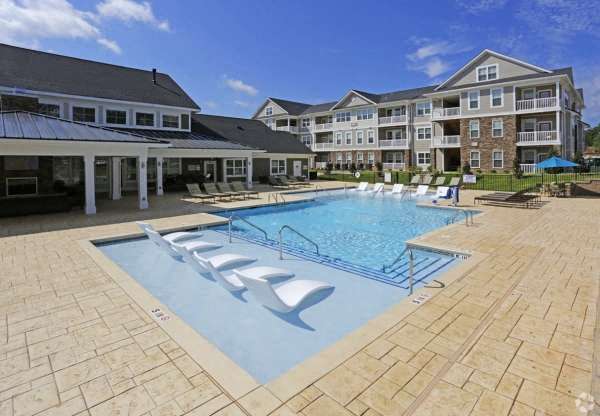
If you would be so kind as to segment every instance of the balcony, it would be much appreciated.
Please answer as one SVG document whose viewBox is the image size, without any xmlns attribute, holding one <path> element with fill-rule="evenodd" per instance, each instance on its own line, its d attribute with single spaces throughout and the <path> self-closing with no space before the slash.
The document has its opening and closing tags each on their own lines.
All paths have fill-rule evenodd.
<svg viewBox="0 0 600 416">
<path fill-rule="evenodd" d="M 460 147 L 460 135 L 447 135 L 440 137 L 434 137 L 432 143 L 432 147 L 443 148 L 456 148 Z"/>
<path fill-rule="evenodd" d="M 379 147 L 382 148 L 393 148 L 408 149 L 409 145 L 409 143 L 408 139 L 404 138 L 405 139 L 389 139 L 379 140 Z"/>
<path fill-rule="evenodd" d="M 325 123 L 321 124 L 315 124 L 314 126 L 314 130 L 317 131 L 331 130 L 333 127 L 333 123 Z"/>
<path fill-rule="evenodd" d="M 404 170 L 405 168 L 405 163 L 401 162 L 387 162 L 383 163 L 383 169 L 398 170 Z"/>
<path fill-rule="evenodd" d="M 381 125 L 388 125 L 406 123 L 407 121 L 407 116 L 405 115 L 392 115 L 394 116 L 379 117 L 378 120 L 378 124 Z"/>
<path fill-rule="evenodd" d="M 276 129 L 278 131 L 283 131 L 293 133 L 298 133 L 299 130 L 297 126 L 277 126 Z"/>
<path fill-rule="evenodd" d="M 556 131 L 534 131 L 530 132 L 517 132 L 517 146 L 524 146 L 547 145 L 560 145 L 560 134 Z"/>
<path fill-rule="evenodd" d="M 315 168 L 318 169 L 326 169 L 327 167 L 328 162 L 315 162 Z"/>
<path fill-rule="evenodd" d="M 299 132 L 302 133 L 310 133 L 311 130 L 311 126 L 302 126 L 299 128 Z"/>
<path fill-rule="evenodd" d="M 520 170 L 525 174 L 532 174 L 537 173 L 543 171 L 540 169 L 536 168 L 536 164 L 520 164 Z"/>
<path fill-rule="evenodd" d="M 315 151 L 329 151 L 334 149 L 334 143 L 332 142 L 326 142 L 324 143 L 313 143 L 312 146 L 312 150 Z"/>
<path fill-rule="evenodd" d="M 558 101 L 556 97 L 547 97 L 545 98 L 541 98 L 524 100 L 520 100 L 516 101 L 516 111 L 521 112 L 528 112 L 542 110 L 555 109 L 558 105 Z"/>
<path fill-rule="evenodd" d="M 461 115 L 461 108 L 459 107 L 449 107 L 447 108 L 434 108 L 433 111 L 433 118 L 436 119 L 447 119 L 455 117 L 460 117 Z"/>
</svg>

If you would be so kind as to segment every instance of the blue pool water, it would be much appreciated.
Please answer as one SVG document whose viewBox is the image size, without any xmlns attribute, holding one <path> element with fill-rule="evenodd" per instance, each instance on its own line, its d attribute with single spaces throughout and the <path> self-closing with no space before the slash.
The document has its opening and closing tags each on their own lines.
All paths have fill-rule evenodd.
<svg viewBox="0 0 600 416">
<path fill-rule="evenodd" d="M 320 261 L 315 257 L 310 260 L 286 253 L 283 260 L 279 260 L 279 253 L 273 246 L 251 240 L 243 233 L 229 245 L 227 235 L 221 230 L 209 229 L 204 231 L 203 240 L 223 244 L 222 248 L 204 253 L 208 256 L 226 253 L 237 253 L 254 257 L 258 261 L 238 268 L 267 265 L 287 268 L 295 274 L 294 279 L 311 279 L 327 282 L 334 288 L 310 298 L 298 311 L 288 314 L 276 313 L 258 304 L 247 291 L 234 296 L 206 276 L 198 274 L 186 264 L 167 255 L 146 238 L 98 244 L 98 248 L 171 310 L 262 384 L 273 380 L 291 368 L 324 349 L 385 311 L 408 295 L 407 286 L 388 282 L 340 266 L 336 262 Z M 238 212 L 276 234 L 280 224 L 290 224 L 317 240 L 327 254 L 344 257 L 374 270 L 385 261 L 390 261 L 403 246 L 406 239 L 446 223 L 447 211 L 416 208 L 414 203 L 361 198 L 343 199 L 333 197 L 276 209 L 263 208 Z M 440 256 L 433 266 L 424 269 L 416 282 L 417 288 L 457 262 Z M 420 258 L 436 259 L 438 255 L 422 253 Z M 282 280 L 274 285 L 286 284 Z"/>
</svg>

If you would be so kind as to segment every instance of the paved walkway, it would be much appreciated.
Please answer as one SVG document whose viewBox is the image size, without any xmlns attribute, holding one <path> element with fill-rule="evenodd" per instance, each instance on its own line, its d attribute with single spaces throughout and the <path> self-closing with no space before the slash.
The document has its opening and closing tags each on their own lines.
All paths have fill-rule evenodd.
<svg viewBox="0 0 600 416">
<path fill-rule="evenodd" d="M 594 334 L 600 265 L 600 201 L 594 199 L 554 200 L 539 210 L 487 208 L 471 228 L 459 223 L 419 238 L 422 243 L 475 252 L 484 259 L 454 278 L 452 282 L 409 315 L 390 321 L 387 330 L 377 339 L 310 386 L 283 402 L 263 386 L 236 401 L 205 371 L 83 251 L 77 240 L 137 232 L 136 226 L 127 221 L 140 216 L 139 212 L 114 212 L 87 218 L 85 226 L 57 221 L 69 228 L 42 233 L 43 229 L 62 228 L 45 217 L 31 217 L 24 221 L 1 222 L 13 235 L 0 240 L 0 415 L 41 415 L 268 415 L 515 415 L 579 415 L 574 402 L 581 392 L 591 392 L 594 356 Z M 159 228 L 205 222 L 206 214 L 194 213 L 152 221 Z M 176 215 L 158 210 L 142 213 L 142 217 Z"/>
</svg>

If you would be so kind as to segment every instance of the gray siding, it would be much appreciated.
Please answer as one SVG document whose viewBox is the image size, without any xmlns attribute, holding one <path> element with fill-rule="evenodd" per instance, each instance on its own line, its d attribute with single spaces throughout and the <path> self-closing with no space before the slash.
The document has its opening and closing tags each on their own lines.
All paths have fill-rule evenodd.
<svg viewBox="0 0 600 416">
<path fill-rule="evenodd" d="M 451 87 L 465 85 L 477 82 L 476 68 L 480 66 L 487 65 L 498 64 L 498 71 L 499 79 L 507 78 L 538 73 L 537 71 L 515 63 L 494 56 L 486 55 L 476 61 L 464 70 L 460 76 L 456 78 L 453 82 L 445 85 L 445 87 Z"/>
</svg>

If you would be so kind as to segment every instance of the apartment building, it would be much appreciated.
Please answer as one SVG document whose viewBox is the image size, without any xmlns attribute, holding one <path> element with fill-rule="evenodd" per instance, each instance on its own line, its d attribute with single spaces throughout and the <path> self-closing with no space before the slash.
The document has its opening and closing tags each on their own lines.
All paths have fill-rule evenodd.
<svg viewBox="0 0 600 416">
<path fill-rule="evenodd" d="M 315 167 L 324 167 L 328 162 L 339 167 L 357 166 L 367 168 L 377 163 L 382 163 L 383 168 L 403 170 L 411 166 L 426 168 L 431 167 L 443 171 L 456 171 L 468 163 L 474 170 L 491 171 L 510 171 L 516 159 L 525 173 L 533 173 L 535 163 L 546 158 L 553 148 L 567 158 L 584 149 L 583 122 L 581 112 L 584 107 L 583 90 L 575 87 L 572 68 L 547 69 L 489 50 L 484 50 L 440 84 L 380 94 L 351 90 L 338 101 L 313 105 L 270 97 L 256 112 L 252 118 L 259 119 L 272 129 L 290 132 L 316 153 Z"/>
</svg>

